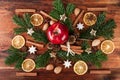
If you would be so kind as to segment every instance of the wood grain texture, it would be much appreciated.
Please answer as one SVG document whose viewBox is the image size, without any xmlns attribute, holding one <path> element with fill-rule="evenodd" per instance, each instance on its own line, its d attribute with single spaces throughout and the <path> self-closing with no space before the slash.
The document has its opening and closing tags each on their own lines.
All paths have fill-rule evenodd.
<svg viewBox="0 0 120 80">
<path fill-rule="evenodd" d="M 16 70 L 13 69 L 13 67 L 6 66 L 4 63 L 5 57 L 9 56 L 8 55 L 8 53 L 6 51 L 9 47 L 11 44 L 11 40 L 14 36 L 13 29 L 18 26 L 12 22 L 12 16 L 14 15 L 14 11 L 16 8 L 23 9 L 33 9 L 37 10 L 38 13 L 41 10 L 45 10 L 43 11 L 48 12 L 53 8 L 52 5 L 52 1 L 54 0 L 0 0 L 0 80 L 42 80 L 80 80 L 102 80 L 109 77 L 110 78 L 113 80 L 118 80 L 120 79 L 119 75 L 120 75 L 120 38 L 120 1 L 118 0 L 64 0 L 62 1 L 66 4 L 69 2 L 73 3 L 78 7 L 81 9 L 86 9 L 87 7 L 91 8 L 98 7 L 107 7 L 108 9 L 107 14 L 107 18 L 114 18 L 116 23 L 117 28 L 116 26 L 113 42 L 114 41 L 116 49 L 115 50 L 113 53 L 113 54 L 108 55 L 108 61 L 104 62 L 102 66 L 102 69 L 110 69 L 112 72 L 112 74 L 108 75 L 97 75 L 89 74 L 89 72 L 83 76 L 78 76 L 73 72 L 72 68 L 70 69 L 64 69 L 61 74 L 57 75 L 53 73 L 53 71 L 40 70 L 36 71 L 38 72 L 38 76 L 36 77 L 16 77 L 15 72 L 16 74 Z M 89 65 L 90 70 L 91 69 L 93 69 L 96 67 Z M 3 68 L 4 66 L 4 70 Z M 66 75 L 67 73 L 67 77 Z"/>
</svg>

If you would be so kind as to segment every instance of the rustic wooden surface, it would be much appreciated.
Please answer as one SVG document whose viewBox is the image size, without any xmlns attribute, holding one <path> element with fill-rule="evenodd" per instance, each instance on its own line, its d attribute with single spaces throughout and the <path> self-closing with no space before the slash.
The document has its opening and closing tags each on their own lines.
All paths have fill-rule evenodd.
<svg viewBox="0 0 120 80">
<path fill-rule="evenodd" d="M 9 56 L 8 55 L 6 52 L 6 51 L 11 44 L 11 39 L 12 39 L 14 35 L 13 32 L 13 28 L 18 27 L 12 21 L 12 17 L 14 14 L 14 10 L 17 8 L 23 8 L 23 9 L 27 8 L 36 9 L 37 11 L 42 10 L 49 12 L 52 8 L 52 1 L 54 0 L 0 0 L 0 80 L 103 80 L 106 78 L 111 78 L 111 80 L 120 80 L 120 60 L 120 24 L 120 1 L 118 0 L 63 0 L 63 1 L 65 4 L 69 2 L 73 3 L 78 7 L 82 9 L 86 9 L 86 7 L 108 7 L 109 11 L 108 9 L 107 14 L 108 12 L 107 17 L 110 18 L 114 18 L 117 25 L 117 28 L 115 29 L 115 33 L 113 41 L 114 41 L 116 49 L 115 50 L 113 53 L 113 54 L 108 55 L 109 58 L 108 61 L 104 62 L 102 66 L 103 69 L 110 69 L 112 72 L 112 74 L 108 75 L 99 75 L 91 74 L 90 76 L 89 72 L 83 76 L 78 76 L 72 71 L 72 67 L 71 69 L 64 69 L 61 74 L 57 75 L 54 74 L 53 71 L 49 71 L 41 70 L 38 71 L 38 76 L 36 77 L 16 77 L 16 69 L 15 71 L 13 67 L 6 66 L 4 63 L 5 57 Z M 90 67 L 93 68 L 95 67 Z"/>
</svg>

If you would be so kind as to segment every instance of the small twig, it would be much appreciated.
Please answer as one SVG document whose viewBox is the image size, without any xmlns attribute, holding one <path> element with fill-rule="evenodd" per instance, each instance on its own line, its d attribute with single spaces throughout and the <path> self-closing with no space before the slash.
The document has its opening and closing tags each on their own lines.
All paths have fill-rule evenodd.
<svg viewBox="0 0 120 80">
<path fill-rule="evenodd" d="M 73 24 L 73 26 L 74 28 L 77 24 L 82 15 L 83 15 L 84 11 L 83 9 L 76 19 Z"/>
<path fill-rule="evenodd" d="M 49 15 L 45 12 L 44 11 L 40 11 L 41 14 L 49 18 L 54 21 L 58 21 L 58 20 Z"/>
<path fill-rule="evenodd" d="M 103 8 L 99 7 L 101 8 L 87 8 L 87 11 L 108 11 L 108 8 L 107 7 Z"/>
</svg>

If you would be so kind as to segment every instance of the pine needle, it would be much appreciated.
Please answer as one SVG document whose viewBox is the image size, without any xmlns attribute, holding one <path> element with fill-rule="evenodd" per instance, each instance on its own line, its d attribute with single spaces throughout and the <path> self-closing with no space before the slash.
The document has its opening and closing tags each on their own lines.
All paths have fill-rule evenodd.
<svg viewBox="0 0 120 80">
<path fill-rule="evenodd" d="M 88 62 L 93 64 L 98 68 L 102 67 L 101 66 L 101 64 L 102 62 L 107 60 L 107 55 L 105 55 L 102 51 L 98 50 L 96 53 L 92 53 L 88 54 L 89 53 L 84 52 L 80 55 L 77 55 L 77 54 L 74 56 L 71 55 L 67 56 L 67 52 L 65 51 L 60 50 L 60 51 L 57 52 L 57 56 L 63 59 L 64 60 L 70 60 L 74 62 L 78 61 L 79 60 L 84 60 L 82 61 Z"/>
<path fill-rule="evenodd" d="M 17 62 L 18 64 L 19 60 L 22 60 L 26 57 L 27 53 L 19 51 L 19 50 L 12 47 L 11 46 L 8 50 L 8 52 L 10 55 L 6 58 L 5 63 L 5 64 L 9 65 L 13 64 Z M 17 64 L 16 68 L 20 68 L 21 65 L 19 65 Z M 19 64 L 20 64 L 20 63 L 19 62 Z"/>
<path fill-rule="evenodd" d="M 16 34 L 20 34 L 24 32 L 28 32 L 27 31 L 28 28 L 32 28 L 33 26 L 30 22 L 30 15 L 27 13 L 26 12 L 23 16 L 23 18 L 18 16 L 19 15 L 15 15 L 13 16 L 13 20 L 19 27 L 20 28 L 15 28 L 14 31 Z"/>
<path fill-rule="evenodd" d="M 55 0 L 53 3 L 54 9 L 60 13 L 60 14 L 64 14 L 65 13 L 65 9 L 63 4 L 61 0 Z"/>
<path fill-rule="evenodd" d="M 73 10 L 74 12 L 75 7 L 76 6 L 70 3 L 69 2 L 66 8 L 66 14 L 68 17 L 71 13 L 72 15 Z"/>
<path fill-rule="evenodd" d="M 40 31 L 35 31 L 32 35 L 32 36 L 34 39 L 35 40 L 39 42 L 49 43 L 48 42 L 48 40 L 45 33 L 39 30 Z"/>
<path fill-rule="evenodd" d="M 44 54 L 37 56 L 36 61 L 35 59 L 36 64 L 36 68 L 45 67 L 48 62 L 50 58 L 50 54 L 49 56 L 50 51 L 46 51 Z"/>
</svg>

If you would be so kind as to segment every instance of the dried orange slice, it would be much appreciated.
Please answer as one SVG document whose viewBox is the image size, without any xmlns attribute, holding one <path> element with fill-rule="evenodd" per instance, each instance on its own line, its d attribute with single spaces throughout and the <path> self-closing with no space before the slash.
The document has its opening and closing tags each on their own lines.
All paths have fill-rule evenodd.
<svg viewBox="0 0 120 80">
<path fill-rule="evenodd" d="M 38 14 L 33 14 L 30 19 L 31 24 L 34 26 L 39 26 L 43 23 L 43 19 L 42 15 Z"/>
<path fill-rule="evenodd" d="M 22 48 L 25 44 L 25 40 L 23 36 L 19 35 L 15 36 L 12 40 L 12 45 L 13 47 L 18 49 Z"/>
<path fill-rule="evenodd" d="M 80 60 L 75 63 L 73 69 L 74 67 L 74 72 L 79 75 L 83 75 L 87 72 L 88 68 L 87 64 L 83 61 Z"/>
<path fill-rule="evenodd" d="M 104 54 L 109 54 L 113 52 L 115 48 L 114 43 L 110 40 L 106 40 L 101 43 L 101 48 L 102 52 L 106 53 Z"/>
<path fill-rule="evenodd" d="M 30 72 L 34 70 L 35 66 L 35 62 L 31 59 L 25 59 L 22 64 L 22 67 L 23 71 L 28 72 Z"/>
<path fill-rule="evenodd" d="M 88 26 L 91 26 L 95 24 L 97 20 L 97 16 L 93 13 L 92 12 L 89 12 L 85 13 L 85 14 L 83 18 L 84 23 Z"/>
</svg>

